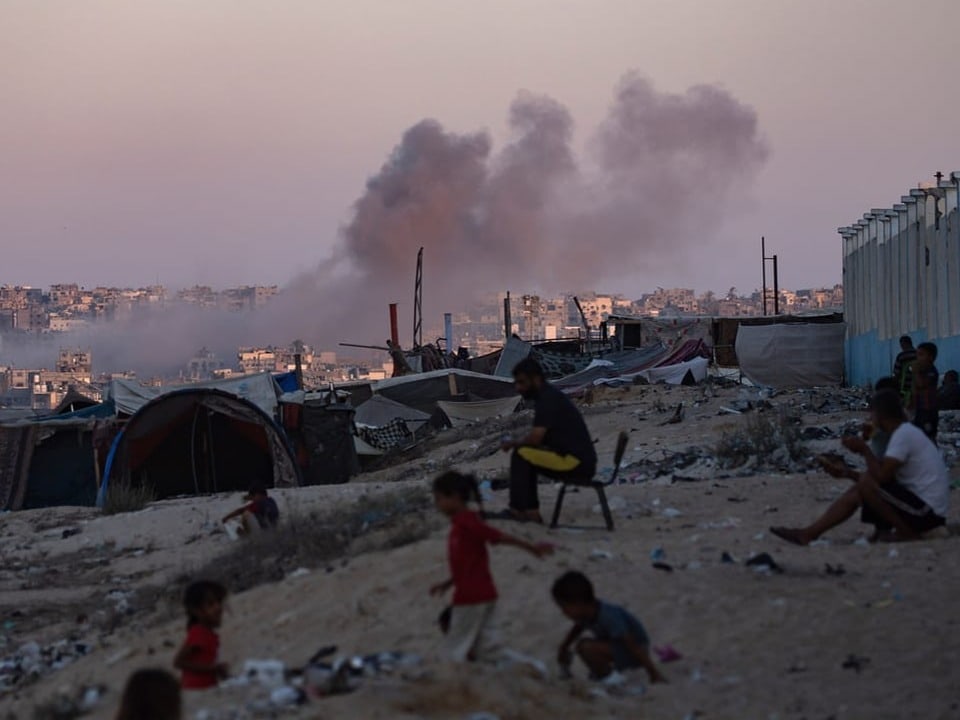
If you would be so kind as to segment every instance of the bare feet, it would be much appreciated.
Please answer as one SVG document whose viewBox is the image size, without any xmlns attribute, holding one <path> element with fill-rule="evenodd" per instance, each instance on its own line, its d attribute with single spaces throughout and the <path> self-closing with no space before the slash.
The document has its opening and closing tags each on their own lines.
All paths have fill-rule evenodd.
<svg viewBox="0 0 960 720">
<path fill-rule="evenodd" d="M 806 532 L 800 529 L 781 527 L 771 527 L 770 532 L 780 538 L 788 542 L 801 546 L 806 546 L 815 538 L 810 538 Z"/>
</svg>

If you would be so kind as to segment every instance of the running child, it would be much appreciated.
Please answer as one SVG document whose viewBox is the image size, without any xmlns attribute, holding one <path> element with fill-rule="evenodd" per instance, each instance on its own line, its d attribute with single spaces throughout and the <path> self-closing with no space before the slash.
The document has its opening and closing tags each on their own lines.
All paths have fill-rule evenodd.
<svg viewBox="0 0 960 720">
<path fill-rule="evenodd" d="M 216 686 L 220 680 L 228 677 L 228 666 L 224 663 L 218 662 L 219 638 L 216 631 L 221 625 L 225 599 L 227 595 L 226 589 L 218 583 L 207 581 L 198 581 L 188 587 L 184 596 L 184 604 L 188 617 L 187 638 L 174 658 L 174 666 L 182 672 L 181 684 L 184 689 L 195 690 L 207 689 Z"/>
<path fill-rule="evenodd" d="M 448 652 L 454 660 L 461 662 L 482 660 L 490 655 L 494 644 L 490 626 L 498 595 L 489 566 L 488 544 L 503 544 L 518 547 L 540 558 L 553 553 L 553 546 L 547 543 L 533 544 L 502 532 L 484 523 L 479 514 L 469 509 L 468 503 L 480 500 L 476 480 L 472 477 L 451 470 L 436 478 L 432 486 L 437 509 L 450 519 L 451 525 L 448 541 L 448 556 L 451 578 L 432 587 L 431 594 L 440 596 L 453 587 L 453 600 L 446 643 Z"/>
<path fill-rule="evenodd" d="M 567 669 L 572 661 L 572 647 L 576 642 L 576 652 L 588 668 L 593 679 L 602 679 L 617 671 L 641 667 L 645 669 L 652 683 L 666 682 L 666 678 L 657 669 L 650 655 L 650 641 L 645 629 L 638 619 L 622 607 L 596 599 L 592 584 L 583 573 L 570 571 L 560 577 L 553 586 L 552 594 L 564 615 L 575 623 L 563 642 L 558 653 L 558 663 Z M 595 637 L 576 641 L 585 631 L 590 631 Z"/>
</svg>

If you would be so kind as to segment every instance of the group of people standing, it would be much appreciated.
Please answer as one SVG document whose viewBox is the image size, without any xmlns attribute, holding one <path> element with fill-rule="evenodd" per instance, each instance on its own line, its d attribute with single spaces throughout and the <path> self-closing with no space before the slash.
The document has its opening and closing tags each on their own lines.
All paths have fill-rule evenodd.
<svg viewBox="0 0 960 720">
<path fill-rule="evenodd" d="M 960 386 L 957 370 L 949 370 L 944 374 L 942 387 L 940 383 L 940 375 L 936 365 L 938 349 L 934 343 L 924 342 L 914 347 L 911 336 L 905 335 L 900 338 L 900 352 L 895 359 L 892 376 L 896 383 L 904 408 L 912 412 L 912 422 L 924 431 L 929 438 L 936 443 L 939 426 L 939 410 L 960 410 Z"/>
</svg>

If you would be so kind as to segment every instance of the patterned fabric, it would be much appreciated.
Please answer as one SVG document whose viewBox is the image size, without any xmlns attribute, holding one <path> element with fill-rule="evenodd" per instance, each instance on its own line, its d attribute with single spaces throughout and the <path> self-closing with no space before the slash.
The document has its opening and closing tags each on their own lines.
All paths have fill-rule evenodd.
<svg viewBox="0 0 960 720">
<path fill-rule="evenodd" d="M 359 435 L 367 443 L 381 450 L 389 450 L 407 445 L 413 442 L 414 435 L 409 429 L 405 421 L 397 417 L 384 426 L 377 428 L 362 427 L 358 428 Z"/>
</svg>

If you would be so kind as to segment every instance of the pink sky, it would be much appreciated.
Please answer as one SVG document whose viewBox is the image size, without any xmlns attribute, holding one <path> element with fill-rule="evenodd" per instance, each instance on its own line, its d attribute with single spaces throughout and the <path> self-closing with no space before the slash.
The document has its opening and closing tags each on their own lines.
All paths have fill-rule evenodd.
<svg viewBox="0 0 960 720">
<path fill-rule="evenodd" d="M 951 0 L 716 0 L 652 2 L 641 0 L 380 1 L 210 0 L 98 1 L 0 0 L 0 283 L 169 284 L 281 283 L 324 258 L 365 184 L 410 125 L 431 116 L 456 133 L 487 129 L 502 142 L 509 103 L 520 89 L 551 95 L 571 109 L 583 142 L 609 108 L 613 88 L 626 70 L 637 69 L 663 91 L 679 92 L 696 83 L 716 83 L 755 109 L 772 154 L 755 182 L 743 191 L 698 259 L 609 289 L 635 294 L 659 285 L 748 291 L 759 286 L 759 236 L 780 256 L 782 287 L 831 284 L 840 280 L 839 227 L 872 207 L 889 206 L 909 187 L 938 170 L 960 170 L 955 121 L 960 115 L 955 40 L 960 4 Z"/>
</svg>

